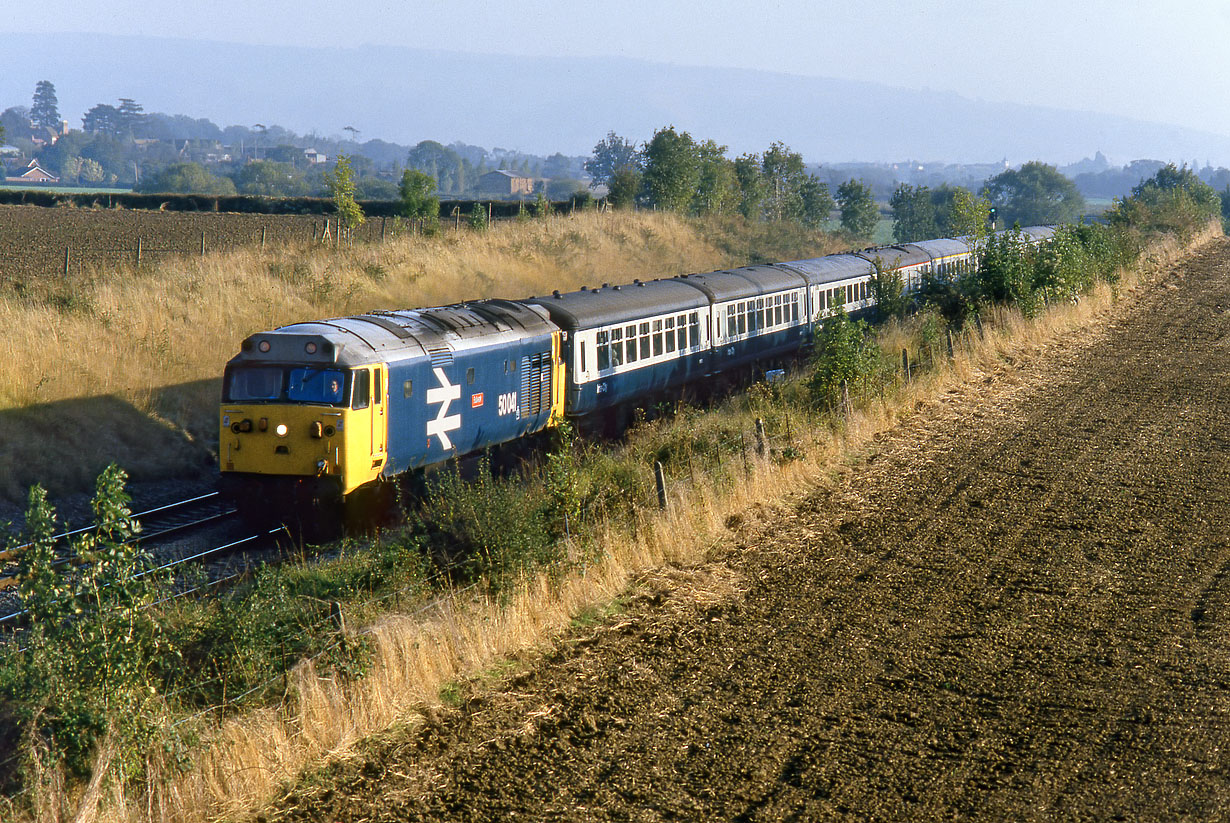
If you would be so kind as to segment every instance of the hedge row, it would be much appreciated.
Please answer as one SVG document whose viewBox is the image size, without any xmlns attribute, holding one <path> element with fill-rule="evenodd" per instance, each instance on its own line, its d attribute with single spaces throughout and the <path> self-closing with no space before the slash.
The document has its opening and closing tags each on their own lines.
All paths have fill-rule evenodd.
<svg viewBox="0 0 1230 823">
<path fill-rule="evenodd" d="M 0 189 L 0 205 L 34 205 L 47 207 L 68 206 L 82 208 L 113 208 L 187 212 L 218 212 L 272 214 L 332 214 L 334 210 L 332 199 L 317 197 L 282 198 L 242 195 L 219 196 L 215 195 L 122 193 L 73 193 L 27 189 L 15 190 Z M 490 206 L 492 217 L 501 218 L 514 217 L 533 204 L 523 201 L 447 200 L 440 203 L 440 218 L 450 218 L 456 212 L 467 216 L 477 201 Z M 367 217 L 392 217 L 397 215 L 399 202 L 390 200 L 362 200 L 358 202 Z M 551 202 L 553 211 L 566 212 L 582 204 L 582 197 L 569 200 Z"/>
</svg>

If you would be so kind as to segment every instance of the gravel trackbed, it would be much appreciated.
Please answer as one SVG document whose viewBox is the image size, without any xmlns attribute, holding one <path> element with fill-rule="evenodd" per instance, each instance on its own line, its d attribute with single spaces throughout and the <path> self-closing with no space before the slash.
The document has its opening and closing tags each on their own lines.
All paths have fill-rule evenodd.
<svg viewBox="0 0 1230 823">
<path fill-rule="evenodd" d="M 433 713 L 424 724 L 382 737 L 296 787 L 261 819 L 282 821 L 541 820 L 786 820 L 847 819 L 1132 820 L 1230 820 L 1230 240 L 1217 240 L 1126 297 L 1094 326 L 964 383 L 878 438 L 852 469 L 790 504 L 731 517 L 727 543 L 696 568 L 663 570 L 638 581 L 617 616 L 575 631 L 498 683 L 469 685 L 456 706 Z"/>
</svg>

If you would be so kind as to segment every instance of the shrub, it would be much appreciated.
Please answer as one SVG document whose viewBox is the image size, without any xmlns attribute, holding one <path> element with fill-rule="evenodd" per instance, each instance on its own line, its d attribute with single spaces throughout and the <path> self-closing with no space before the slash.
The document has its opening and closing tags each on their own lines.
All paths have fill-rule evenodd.
<svg viewBox="0 0 1230 823">
<path fill-rule="evenodd" d="M 852 322 L 843 310 L 825 322 L 817 340 L 808 387 L 814 404 L 830 409 L 838 408 L 842 400 L 842 387 L 866 390 L 879 378 L 887 373 L 884 357 L 867 323 L 862 320 Z"/>
</svg>

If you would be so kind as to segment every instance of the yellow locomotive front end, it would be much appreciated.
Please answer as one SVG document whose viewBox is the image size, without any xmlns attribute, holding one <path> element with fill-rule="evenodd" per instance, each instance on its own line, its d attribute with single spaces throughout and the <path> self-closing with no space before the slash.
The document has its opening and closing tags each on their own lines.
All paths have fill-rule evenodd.
<svg viewBox="0 0 1230 823">
<path fill-rule="evenodd" d="M 296 340 L 266 339 L 245 342 L 245 352 L 227 364 L 220 415 L 219 454 L 223 492 L 252 519 L 304 524 L 337 520 L 342 501 L 358 489 L 380 479 L 386 460 L 385 376 L 388 370 L 383 363 L 350 365 L 336 361 L 333 345 L 323 339 L 298 336 Z"/>
</svg>

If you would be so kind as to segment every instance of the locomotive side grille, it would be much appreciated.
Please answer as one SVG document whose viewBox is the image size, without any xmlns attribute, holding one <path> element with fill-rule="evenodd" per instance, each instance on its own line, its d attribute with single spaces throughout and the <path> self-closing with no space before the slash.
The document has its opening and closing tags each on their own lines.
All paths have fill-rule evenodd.
<svg viewBox="0 0 1230 823">
<path fill-rule="evenodd" d="M 454 361 L 452 350 L 447 347 L 433 347 L 428 349 L 431 363 L 433 367 L 442 367 L 451 366 Z"/>
<path fill-rule="evenodd" d="M 521 388 L 519 402 L 519 410 L 521 417 L 536 416 L 551 406 L 551 383 L 550 356 L 548 352 L 521 357 Z"/>
</svg>

